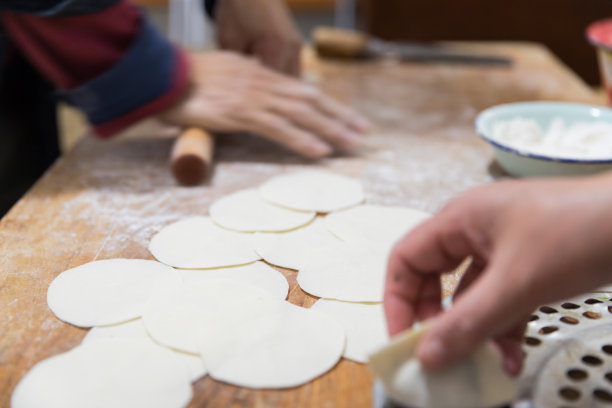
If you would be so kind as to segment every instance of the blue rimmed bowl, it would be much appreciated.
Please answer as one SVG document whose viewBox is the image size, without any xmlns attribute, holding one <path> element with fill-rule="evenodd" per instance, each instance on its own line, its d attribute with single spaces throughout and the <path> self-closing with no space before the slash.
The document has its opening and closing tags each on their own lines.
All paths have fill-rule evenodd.
<svg viewBox="0 0 612 408">
<path fill-rule="evenodd" d="M 592 105 L 557 102 L 525 102 L 500 105 L 489 108 L 481 112 L 476 119 L 475 126 L 477 133 L 493 146 L 498 163 L 508 173 L 514 176 L 521 177 L 554 176 L 587 175 L 612 169 L 612 158 L 582 159 L 555 157 L 518 149 L 509 146 L 493 138 L 493 130 L 496 123 L 502 121 L 508 121 L 518 118 L 531 119 L 537 122 L 543 130 L 547 129 L 551 121 L 555 118 L 563 118 L 566 125 L 570 126 L 576 122 L 604 121 L 612 123 L 612 109 Z"/>
</svg>

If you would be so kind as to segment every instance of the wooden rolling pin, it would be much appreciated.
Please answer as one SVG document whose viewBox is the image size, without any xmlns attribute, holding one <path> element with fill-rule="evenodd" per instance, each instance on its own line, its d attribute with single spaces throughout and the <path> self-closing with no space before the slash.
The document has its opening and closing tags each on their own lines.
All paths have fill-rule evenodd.
<svg viewBox="0 0 612 408">
<path fill-rule="evenodd" d="M 171 156 L 171 166 L 172 172 L 175 178 L 180 184 L 187 185 L 195 185 L 199 184 L 209 175 L 212 162 L 214 147 L 214 137 L 209 133 L 199 128 L 193 127 L 184 129 L 175 142 L 173 148 Z"/>
</svg>

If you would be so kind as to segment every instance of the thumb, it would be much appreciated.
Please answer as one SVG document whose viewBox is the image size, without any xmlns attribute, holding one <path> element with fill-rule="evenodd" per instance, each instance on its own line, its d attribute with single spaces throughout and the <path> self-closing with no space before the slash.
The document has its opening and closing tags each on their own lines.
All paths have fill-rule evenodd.
<svg viewBox="0 0 612 408">
<path fill-rule="evenodd" d="M 482 343 L 488 339 L 509 331 L 514 327 L 523 323 L 523 317 L 532 310 L 528 302 L 521 301 L 522 295 L 514 289 L 518 286 L 503 280 L 500 276 L 509 276 L 505 268 L 502 273 L 496 273 L 492 270 L 487 270 L 457 299 L 452 308 L 437 316 L 432 322 L 429 330 L 420 343 L 417 351 L 417 355 L 421 363 L 426 370 L 437 371 L 448 367 L 466 357 Z M 506 347 L 501 349 L 504 353 L 511 348 Z"/>
</svg>

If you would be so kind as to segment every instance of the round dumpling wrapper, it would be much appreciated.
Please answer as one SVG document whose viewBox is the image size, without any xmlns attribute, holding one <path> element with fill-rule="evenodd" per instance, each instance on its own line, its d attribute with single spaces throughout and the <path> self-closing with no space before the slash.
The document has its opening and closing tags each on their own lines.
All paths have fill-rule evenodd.
<svg viewBox="0 0 612 408">
<path fill-rule="evenodd" d="M 305 263 L 312 253 L 331 245 L 336 245 L 340 241 L 324 228 L 322 219 L 318 218 L 308 225 L 302 228 L 291 231 L 279 233 L 256 233 L 253 240 L 253 244 L 256 251 L 262 258 L 271 264 L 286 268 L 298 270 Z"/>
<path fill-rule="evenodd" d="M 250 263 L 260 259 L 252 247 L 252 234 L 243 233 L 227 230 L 216 225 L 210 217 L 196 216 L 181 220 L 165 227 L 154 236 L 149 245 L 149 250 L 156 259 L 163 263 L 177 268 L 192 269 L 215 268 L 239 265 Z"/>
<path fill-rule="evenodd" d="M 365 197 L 362 185 L 360 181 L 341 175 L 319 170 L 309 170 L 275 177 L 260 186 L 260 194 L 266 201 L 291 209 L 303 211 L 313 211 L 325 213 L 354 206 L 364 201 Z"/>
<path fill-rule="evenodd" d="M 214 222 L 223 227 L 232 230 L 246 232 L 266 231 L 271 232 L 292 230 L 309 223 L 315 216 L 314 212 L 293 211 L 270 203 L 262 199 L 257 189 L 249 189 L 239 191 L 219 199 L 212 204 L 209 211 Z"/>
<path fill-rule="evenodd" d="M 323 299 L 319 299 L 311 308 L 327 315 L 338 321 L 344 329 L 347 337 L 347 341 L 343 356 L 348 359 L 361 363 L 367 363 L 368 357 L 371 353 L 386 344 L 389 339 L 383 307 L 381 303 L 363 303 L 347 302 Z"/>
<path fill-rule="evenodd" d="M 203 281 L 209 279 L 220 279 L 240 282 L 255 285 L 277 299 L 285 299 L 288 293 L 289 287 L 287 279 L 278 271 L 263 262 L 257 262 L 250 264 L 232 267 L 213 269 L 188 269 L 178 271 L 185 285 Z"/>
<path fill-rule="evenodd" d="M 140 341 L 148 343 L 158 347 L 163 347 L 154 341 L 147 332 L 141 318 L 114 325 L 93 327 L 83 339 L 82 344 L 94 341 L 113 339 L 128 339 Z M 175 358 L 184 365 L 192 382 L 194 382 L 206 375 L 207 371 L 199 355 L 186 353 L 174 349 L 164 348 L 170 350 Z"/>
<path fill-rule="evenodd" d="M 154 292 L 160 288 L 179 285 L 181 281 L 180 275 L 173 269 L 156 261 L 136 259 L 108 259 L 88 263 L 65 271 L 56 277 L 48 288 L 47 297 L 48 306 L 59 319 L 77 326 L 84 327 L 113 324 L 133 319 L 141 316 L 145 305 Z"/>
<path fill-rule="evenodd" d="M 34 366 L 19 383 L 12 394 L 11 404 L 12 408 L 75 408 L 92 407 L 135 408 L 173 408 L 185 407 L 192 398 L 192 388 L 184 365 L 177 361 L 170 351 L 143 341 L 123 339 L 96 341 L 81 345 L 67 352 L 47 359 Z"/>
</svg>

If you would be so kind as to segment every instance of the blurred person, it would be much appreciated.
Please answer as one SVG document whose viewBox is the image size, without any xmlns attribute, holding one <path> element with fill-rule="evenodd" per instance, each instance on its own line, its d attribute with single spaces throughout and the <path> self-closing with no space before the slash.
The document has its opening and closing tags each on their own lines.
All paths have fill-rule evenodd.
<svg viewBox="0 0 612 408">
<path fill-rule="evenodd" d="M 0 215 L 4 213 L 48 167 L 59 155 L 55 104 L 59 97 L 83 111 L 99 137 L 108 138 L 144 118 L 155 116 L 170 124 L 182 126 L 194 125 L 213 131 L 247 131 L 266 137 L 302 155 L 315 158 L 330 154 L 336 148 L 350 148 L 358 143 L 367 125 L 362 118 L 312 87 L 286 74 L 296 75 L 299 70 L 299 37 L 282 0 L 229 0 L 205 1 L 206 9 L 217 19 L 219 40 L 225 48 L 249 54 L 245 56 L 230 51 L 190 54 L 172 44 L 152 27 L 141 9 L 126 1 L 112 0 L 0 0 L 0 21 L 2 28 L 0 39 Z"/>
</svg>

